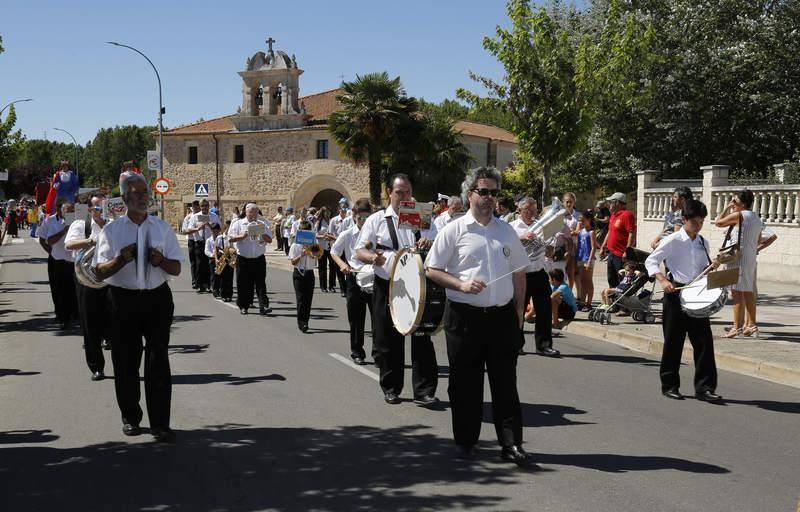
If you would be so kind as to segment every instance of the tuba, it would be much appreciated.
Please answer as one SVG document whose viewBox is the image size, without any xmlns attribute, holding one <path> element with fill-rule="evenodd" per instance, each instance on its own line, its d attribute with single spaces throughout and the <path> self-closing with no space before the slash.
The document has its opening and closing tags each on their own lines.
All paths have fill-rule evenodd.
<svg viewBox="0 0 800 512">
<path fill-rule="evenodd" d="M 92 265 L 96 248 L 95 245 L 89 248 L 80 250 L 76 258 L 74 264 L 76 279 L 84 286 L 94 289 L 102 289 L 108 285 L 97 278 L 94 267 Z"/>
<path fill-rule="evenodd" d="M 545 226 L 549 226 L 551 223 L 558 222 L 563 214 L 564 207 L 560 200 L 554 196 L 549 210 L 544 214 L 528 228 L 527 232 L 536 232 L 539 230 L 545 231 Z M 537 236 L 531 239 L 524 241 L 523 245 L 529 258 L 533 261 L 537 259 L 547 248 L 555 237 L 555 234 L 547 239 Z"/>
</svg>

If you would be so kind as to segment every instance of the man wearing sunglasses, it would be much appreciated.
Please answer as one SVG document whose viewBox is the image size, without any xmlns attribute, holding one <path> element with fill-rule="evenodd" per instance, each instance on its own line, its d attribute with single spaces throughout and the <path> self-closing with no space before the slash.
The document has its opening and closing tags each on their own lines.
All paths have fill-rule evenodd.
<svg viewBox="0 0 800 512">
<path fill-rule="evenodd" d="M 529 456 L 522 448 L 522 431 L 521 410 L 516 381 L 517 354 L 520 348 L 528 257 L 512 225 L 493 216 L 501 181 L 501 174 L 494 168 L 480 167 L 469 172 L 461 188 L 471 206 L 467 214 L 445 226 L 436 238 L 425 262 L 427 277 L 446 288 L 447 306 L 444 321 L 450 372 L 448 390 L 451 406 L 454 436 L 459 458 L 472 459 L 479 438 L 483 413 L 484 367 L 490 382 L 494 424 L 501 450 L 501 458 L 521 466 L 528 465 Z"/>
<path fill-rule="evenodd" d="M 85 358 L 91 374 L 91 380 L 96 381 L 104 379 L 104 372 L 105 360 L 102 349 L 110 350 L 111 331 L 109 322 L 110 312 L 108 308 L 108 297 L 106 288 L 94 289 L 84 286 L 76 278 L 75 283 L 78 310 L 84 342 Z M 106 224 L 106 220 L 102 216 L 102 203 L 105 197 L 102 193 L 94 192 L 89 201 L 90 221 L 88 227 L 85 219 L 77 219 L 71 224 L 65 239 L 65 248 L 73 252 L 73 257 L 77 258 L 80 251 L 95 246 L 101 232 Z"/>
<path fill-rule="evenodd" d="M 371 215 L 362 226 L 356 246 L 356 254 L 360 261 L 374 266 L 375 274 L 373 288 L 372 324 L 373 328 L 373 356 L 380 372 L 380 383 L 386 404 L 399 404 L 404 378 L 404 337 L 394 328 L 389 311 L 388 302 L 390 273 L 396 253 L 402 248 L 415 246 L 424 251 L 430 248 L 431 241 L 414 233 L 411 229 L 399 229 L 399 207 L 401 202 L 412 200 L 412 183 L 406 174 L 394 174 L 387 183 L 390 204 L 387 208 Z M 429 335 L 411 335 L 412 380 L 415 404 L 426 406 L 434 405 L 439 401 L 435 396 L 438 377 L 438 370 L 434 348 Z M 428 235 L 432 238 L 436 236 L 436 228 L 432 225 Z"/>
</svg>

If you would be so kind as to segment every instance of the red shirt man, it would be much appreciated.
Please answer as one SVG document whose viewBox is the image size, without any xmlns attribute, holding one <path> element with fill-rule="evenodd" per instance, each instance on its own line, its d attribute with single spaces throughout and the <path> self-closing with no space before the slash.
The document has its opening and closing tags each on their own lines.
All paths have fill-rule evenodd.
<svg viewBox="0 0 800 512">
<path fill-rule="evenodd" d="M 626 248 L 634 246 L 636 227 L 636 220 L 632 212 L 626 209 L 627 196 L 620 192 L 616 192 L 606 200 L 611 204 L 611 216 L 609 222 L 608 234 L 603 243 L 602 252 L 610 252 L 608 259 L 607 278 L 610 287 L 616 287 L 619 281 L 619 271 L 623 266 L 623 260 Z"/>
</svg>

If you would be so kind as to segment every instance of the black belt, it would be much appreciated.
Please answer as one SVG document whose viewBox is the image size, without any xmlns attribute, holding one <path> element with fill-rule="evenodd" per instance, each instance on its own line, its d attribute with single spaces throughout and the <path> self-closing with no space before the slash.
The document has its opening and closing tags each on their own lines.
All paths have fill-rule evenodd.
<svg viewBox="0 0 800 512">
<path fill-rule="evenodd" d="M 123 295 L 139 295 L 160 292 L 165 289 L 169 289 L 167 282 L 165 281 L 163 284 L 153 289 L 130 289 L 109 285 L 110 290 L 116 293 Z"/>
<path fill-rule="evenodd" d="M 448 303 L 450 307 L 454 307 L 457 309 L 463 309 L 467 311 L 486 314 L 491 313 L 502 311 L 509 309 L 513 307 L 513 301 L 509 301 L 507 304 L 499 306 L 480 307 L 454 301 L 448 299 Z"/>
</svg>

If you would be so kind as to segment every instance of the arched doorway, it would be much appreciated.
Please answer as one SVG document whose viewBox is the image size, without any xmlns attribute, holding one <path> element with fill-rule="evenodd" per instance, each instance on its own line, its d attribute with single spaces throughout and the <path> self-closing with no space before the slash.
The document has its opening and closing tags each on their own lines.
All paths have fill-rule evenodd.
<svg viewBox="0 0 800 512">
<path fill-rule="evenodd" d="M 338 210 L 338 204 L 340 199 L 345 196 L 339 192 L 333 189 L 324 189 L 316 194 L 310 203 L 311 207 L 319 208 L 323 206 L 327 207 L 333 216 Z"/>
</svg>

